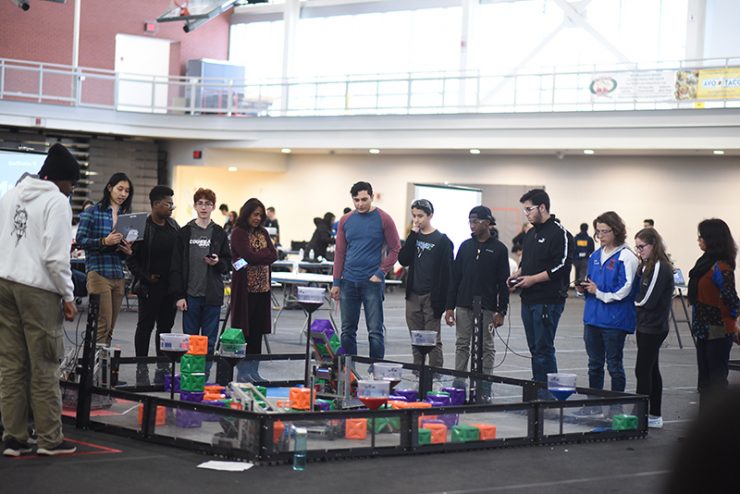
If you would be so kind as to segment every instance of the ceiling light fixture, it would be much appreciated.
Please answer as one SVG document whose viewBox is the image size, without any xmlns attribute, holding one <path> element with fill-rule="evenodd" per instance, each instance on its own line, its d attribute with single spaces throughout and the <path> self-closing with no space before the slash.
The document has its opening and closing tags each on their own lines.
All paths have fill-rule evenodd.
<svg viewBox="0 0 740 494">
<path fill-rule="evenodd" d="M 713 153 L 715 155 L 724 155 L 725 153 L 725 151 L 723 150 L 714 150 Z"/>
<path fill-rule="evenodd" d="M 373 149 L 369 149 L 369 153 L 372 154 L 379 154 L 380 152 L 380 150 L 375 148 L 371 148 Z"/>
<path fill-rule="evenodd" d="M 289 154 L 292 153 L 292 149 L 290 148 L 282 148 L 281 151 L 281 153 L 285 154 Z"/>
<path fill-rule="evenodd" d="M 591 155 L 595 154 L 595 151 L 591 149 L 584 149 L 582 154 Z"/>
<path fill-rule="evenodd" d="M 237 171 L 237 167 L 235 166 L 230 166 L 229 168 L 228 166 L 228 171 L 231 172 L 235 172 Z"/>
<path fill-rule="evenodd" d="M 470 149 L 469 152 L 470 154 L 477 155 L 481 154 L 481 153 L 480 149 Z"/>
</svg>

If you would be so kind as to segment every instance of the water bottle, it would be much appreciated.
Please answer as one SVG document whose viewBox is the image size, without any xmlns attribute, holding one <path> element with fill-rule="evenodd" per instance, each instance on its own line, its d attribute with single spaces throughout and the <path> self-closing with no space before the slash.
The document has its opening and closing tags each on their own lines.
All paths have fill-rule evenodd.
<svg viewBox="0 0 740 494">
<path fill-rule="evenodd" d="M 304 256 L 305 252 L 303 248 L 302 248 L 298 250 L 299 261 L 303 261 L 304 260 Z"/>
<path fill-rule="evenodd" d="M 309 260 L 313 261 L 315 258 L 315 254 L 314 249 L 310 249 L 309 254 Z"/>
<path fill-rule="evenodd" d="M 294 431 L 294 447 L 293 470 L 298 471 L 303 471 L 306 465 L 307 439 L 307 429 L 302 427 L 297 427 Z"/>
</svg>

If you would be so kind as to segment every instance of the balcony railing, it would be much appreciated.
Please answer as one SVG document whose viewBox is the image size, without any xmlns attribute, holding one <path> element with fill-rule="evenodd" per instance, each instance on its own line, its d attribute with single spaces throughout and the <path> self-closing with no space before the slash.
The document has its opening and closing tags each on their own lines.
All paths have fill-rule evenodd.
<svg viewBox="0 0 740 494">
<path fill-rule="evenodd" d="M 717 108 L 740 107 L 740 57 L 652 64 L 648 66 L 580 67 L 558 71 L 501 75 L 432 73 L 350 76 L 336 78 L 254 82 L 242 80 L 155 76 L 118 73 L 114 71 L 0 58 L 0 100 L 28 102 L 138 112 L 170 114 L 242 116 L 327 116 L 584 111 L 653 110 L 683 108 Z"/>
</svg>

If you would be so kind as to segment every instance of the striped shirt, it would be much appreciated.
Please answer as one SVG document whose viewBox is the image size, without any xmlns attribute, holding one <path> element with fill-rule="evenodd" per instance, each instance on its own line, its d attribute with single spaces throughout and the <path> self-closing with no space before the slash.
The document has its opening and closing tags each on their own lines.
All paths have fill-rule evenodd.
<svg viewBox="0 0 740 494">
<path fill-rule="evenodd" d="M 97 203 L 81 213 L 76 238 L 77 245 L 85 250 L 86 256 L 86 272 L 95 272 L 108 279 L 124 279 L 123 263 L 126 256 L 117 251 L 117 246 L 103 246 L 101 240 L 113 231 L 112 209 L 108 208 L 103 211 L 101 203 Z M 120 209 L 119 214 L 124 212 Z"/>
</svg>

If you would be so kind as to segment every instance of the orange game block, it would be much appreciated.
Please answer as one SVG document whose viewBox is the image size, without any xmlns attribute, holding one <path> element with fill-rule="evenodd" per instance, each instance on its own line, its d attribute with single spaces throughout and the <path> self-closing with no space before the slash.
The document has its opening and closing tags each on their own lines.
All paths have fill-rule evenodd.
<svg viewBox="0 0 740 494">
<path fill-rule="evenodd" d="M 496 439 L 496 426 L 491 424 L 470 424 L 479 429 L 479 436 L 480 440 L 492 440 Z"/>
<path fill-rule="evenodd" d="M 273 443 L 276 444 L 278 443 L 285 429 L 285 426 L 283 422 L 279 420 L 277 420 L 273 425 Z"/>
<path fill-rule="evenodd" d="M 214 401 L 226 399 L 226 395 L 223 394 L 207 393 L 207 391 L 204 395 L 203 400 L 208 401 Z"/>
<path fill-rule="evenodd" d="M 205 356 L 208 352 L 208 340 L 207 336 L 203 336 L 191 335 L 189 339 L 189 347 L 188 354 L 195 355 L 201 355 Z"/>
<path fill-rule="evenodd" d="M 166 421 L 166 410 L 164 406 L 156 406 L 155 423 L 156 426 L 161 426 L 165 425 Z M 143 419 L 144 409 L 144 405 L 140 404 L 138 408 L 138 420 L 137 418 L 138 425 L 142 425 Z"/>
<path fill-rule="evenodd" d="M 345 438 L 348 439 L 363 440 L 367 438 L 367 419 L 347 419 L 345 422 Z"/>
<path fill-rule="evenodd" d="M 389 402 L 394 409 L 415 409 L 430 408 L 432 407 L 431 403 L 427 402 L 410 402 L 398 401 L 392 400 L 394 401 Z"/>
<path fill-rule="evenodd" d="M 445 424 L 435 423 L 428 423 L 423 426 L 424 430 L 425 429 L 431 430 L 431 444 L 442 444 L 447 442 L 447 427 Z"/>
<path fill-rule="evenodd" d="M 310 406 L 310 388 L 305 388 L 294 387 L 290 389 L 289 394 L 290 408 L 297 410 L 309 410 Z"/>
<path fill-rule="evenodd" d="M 207 394 L 223 394 L 224 392 L 225 387 L 220 385 L 206 385 L 208 386 L 204 386 L 204 392 Z"/>
</svg>

